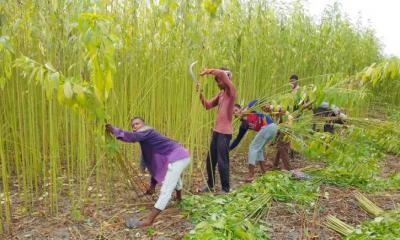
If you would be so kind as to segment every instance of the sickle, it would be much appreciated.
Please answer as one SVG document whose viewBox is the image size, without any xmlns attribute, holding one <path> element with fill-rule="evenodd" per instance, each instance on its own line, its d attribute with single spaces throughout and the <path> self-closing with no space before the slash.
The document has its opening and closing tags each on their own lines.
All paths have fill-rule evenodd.
<svg viewBox="0 0 400 240">
<path fill-rule="evenodd" d="M 195 74 L 193 72 L 193 66 L 199 61 L 194 61 L 194 62 L 190 64 L 189 68 L 189 72 L 191 76 L 194 83 L 197 83 L 197 80 Z"/>
</svg>

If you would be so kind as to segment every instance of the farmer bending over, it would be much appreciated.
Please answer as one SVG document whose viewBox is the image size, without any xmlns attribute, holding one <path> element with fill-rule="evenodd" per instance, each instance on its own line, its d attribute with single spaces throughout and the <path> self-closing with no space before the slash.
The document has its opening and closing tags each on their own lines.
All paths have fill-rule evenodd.
<svg viewBox="0 0 400 240">
<path fill-rule="evenodd" d="M 119 140 L 126 142 L 137 142 L 140 144 L 143 160 L 146 167 L 156 182 L 161 183 L 160 195 L 154 207 L 143 221 L 138 221 L 133 218 L 129 218 L 126 223 L 129 228 L 142 227 L 147 226 L 152 224 L 161 211 L 165 209 L 173 191 L 175 188 L 177 200 L 180 201 L 181 197 L 182 184 L 181 175 L 183 171 L 189 164 L 191 159 L 187 150 L 176 142 L 162 135 L 149 126 L 146 126 L 144 120 L 139 117 L 134 117 L 131 121 L 133 132 L 120 130 L 122 129 L 115 128 L 110 124 L 106 124 L 106 130 L 114 135 Z"/>
<path fill-rule="evenodd" d="M 205 109 L 208 110 L 214 107 L 218 106 L 218 110 L 214 128 L 213 130 L 211 142 L 209 151 L 206 162 L 206 167 L 208 179 L 207 184 L 202 190 L 202 192 L 207 192 L 214 189 L 214 184 L 215 168 L 218 162 L 218 168 L 223 192 L 230 192 L 229 169 L 229 142 L 230 142 L 233 130 L 232 125 L 232 118 L 234 102 L 236 97 L 236 89 L 232 82 L 232 73 L 228 70 L 224 68 L 219 69 L 205 69 L 199 74 L 202 76 L 213 75 L 216 83 L 220 90 L 218 94 L 209 100 L 206 100 L 202 93 L 199 83 L 197 83 L 197 90 L 200 94 L 200 100 Z"/>
<path fill-rule="evenodd" d="M 276 140 L 277 148 L 276 155 L 273 164 L 274 168 L 278 168 L 279 164 L 279 160 L 282 160 L 283 165 L 283 169 L 290 170 L 289 158 L 290 142 L 286 139 L 286 135 L 282 129 L 283 124 L 291 124 L 293 118 L 288 111 L 284 111 L 279 105 L 276 110 L 271 104 L 267 103 L 262 106 L 262 110 L 270 115 L 279 125 L 280 130 L 278 131 Z"/>
<path fill-rule="evenodd" d="M 255 166 L 258 161 L 260 167 L 263 172 L 265 171 L 264 160 L 264 146 L 269 142 L 273 140 L 277 133 L 278 128 L 269 115 L 253 111 L 249 113 L 243 112 L 239 104 L 235 104 L 234 109 L 234 116 L 241 119 L 241 123 L 239 132 L 236 138 L 230 146 L 231 150 L 235 148 L 240 142 L 243 137 L 247 131 L 249 129 L 257 132 L 249 147 L 248 157 L 249 169 L 249 175 L 245 182 L 250 182 L 254 180 L 255 172 Z"/>
<path fill-rule="evenodd" d="M 334 133 L 334 129 L 335 125 L 339 124 L 342 125 L 345 123 L 346 115 L 340 111 L 340 109 L 334 105 L 333 104 L 331 108 L 328 102 L 325 101 L 321 103 L 319 107 L 313 110 L 314 114 L 315 117 L 323 119 L 323 118 L 327 119 L 324 124 L 323 127 L 323 131 L 326 132 Z M 317 132 L 317 125 L 315 122 L 313 125 L 313 130 Z"/>
</svg>

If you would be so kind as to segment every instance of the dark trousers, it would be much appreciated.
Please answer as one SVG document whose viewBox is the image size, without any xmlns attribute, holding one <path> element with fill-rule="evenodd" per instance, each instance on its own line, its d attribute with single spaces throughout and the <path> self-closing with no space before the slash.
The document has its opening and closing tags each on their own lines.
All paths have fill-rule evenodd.
<svg viewBox="0 0 400 240">
<path fill-rule="evenodd" d="M 208 179 L 207 183 L 209 188 L 213 188 L 215 184 L 215 170 L 217 163 L 222 187 L 222 191 L 229 192 L 230 188 L 229 179 L 229 145 L 231 138 L 232 134 L 223 134 L 213 131 L 212 138 L 209 151 L 206 162 L 206 167 L 207 171 Z"/>
</svg>

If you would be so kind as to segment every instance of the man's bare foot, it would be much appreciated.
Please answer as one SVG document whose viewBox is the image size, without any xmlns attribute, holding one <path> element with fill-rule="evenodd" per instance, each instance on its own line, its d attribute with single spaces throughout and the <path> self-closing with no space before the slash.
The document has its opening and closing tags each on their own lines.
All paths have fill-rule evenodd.
<svg viewBox="0 0 400 240">
<path fill-rule="evenodd" d="M 245 180 L 245 182 L 250 183 L 254 181 L 254 176 L 248 176 Z"/>
<path fill-rule="evenodd" d="M 148 214 L 144 220 L 140 221 L 134 218 L 128 218 L 126 221 L 126 226 L 129 228 L 139 228 L 146 227 L 152 225 L 152 224 L 157 216 L 161 213 L 161 210 L 154 208 L 148 213 Z"/>
<path fill-rule="evenodd" d="M 133 217 L 129 217 L 131 218 L 126 219 L 125 223 L 126 227 L 130 228 L 130 229 L 134 228 L 138 228 L 138 227 L 141 222 L 135 218 Z"/>
<path fill-rule="evenodd" d="M 250 164 L 249 163 L 248 169 L 249 167 L 249 174 L 245 181 L 246 182 L 252 182 L 254 180 L 255 172 L 255 166 Z"/>
<path fill-rule="evenodd" d="M 155 187 L 154 186 L 150 186 L 145 193 L 147 195 L 153 195 L 155 192 Z"/>
<path fill-rule="evenodd" d="M 272 165 L 271 170 L 280 170 L 279 166 L 275 165 Z"/>
<path fill-rule="evenodd" d="M 140 221 L 137 228 L 141 228 L 149 226 L 153 225 L 152 224 L 152 222 L 144 220 L 145 221 Z"/>
<path fill-rule="evenodd" d="M 140 221 L 134 218 L 128 218 L 126 221 L 126 226 L 131 229 L 138 228 L 146 227 L 151 225 L 152 223 L 148 220 Z"/>
<path fill-rule="evenodd" d="M 181 202 L 182 200 L 182 191 L 180 190 L 176 190 L 176 201 Z"/>
</svg>

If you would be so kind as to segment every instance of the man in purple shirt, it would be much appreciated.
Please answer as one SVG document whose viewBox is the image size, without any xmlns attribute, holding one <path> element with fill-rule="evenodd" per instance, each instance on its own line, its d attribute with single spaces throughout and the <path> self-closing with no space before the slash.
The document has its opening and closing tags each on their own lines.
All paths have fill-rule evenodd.
<svg viewBox="0 0 400 240">
<path fill-rule="evenodd" d="M 149 126 L 146 126 L 143 119 L 139 117 L 134 117 L 131 121 L 131 125 L 134 131 L 124 131 L 114 127 L 110 124 L 106 124 L 106 130 L 115 136 L 119 140 L 126 142 L 137 142 L 140 144 L 143 161 L 145 166 L 149 171 L 153 179 L 162 185 L 160 191 L 160 195 L 152 210 L 143 221 L 137 221 L 136 219 L 132 218 L 127 219 L 126 225 L 130 228 L 150 226 L 153 223 L 155 218 L 159 215 L 161 211 L 165 209 L 173 191 L 175 188 L 178 201 L 181 201 L 181 196 L 182 184 L 181 175 L 184 169 L 189 165 L 190 161 L 189 153 L 186 149 L 176 142 L 162 135 Z"/>
</svg>

